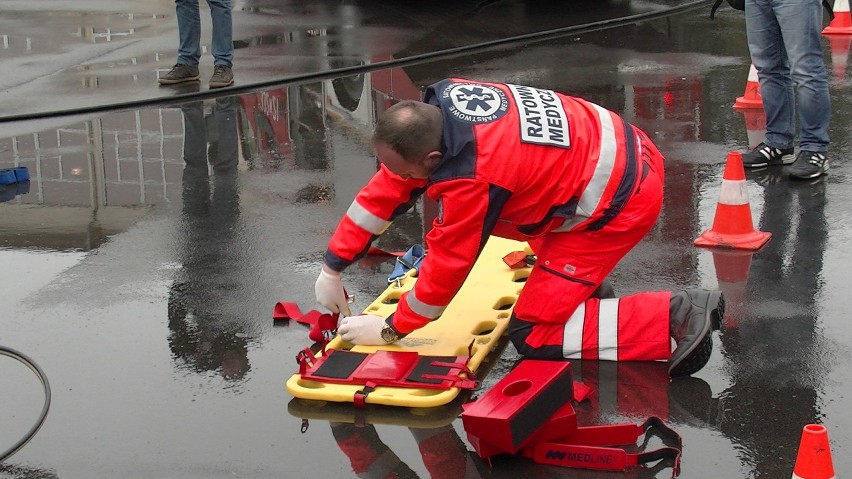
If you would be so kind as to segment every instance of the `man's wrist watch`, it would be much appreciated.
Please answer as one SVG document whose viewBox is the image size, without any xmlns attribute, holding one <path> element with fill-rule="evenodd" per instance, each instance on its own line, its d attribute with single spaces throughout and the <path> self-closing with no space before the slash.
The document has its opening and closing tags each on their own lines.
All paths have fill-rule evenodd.
<svg viewBox="0 0 852 479">
<path fill-rule="evenodd" d="M 399 340 L 402 336 L 390 323 L 389 321 L 385 321 L 380 332 L 380 336 L 382 340 L 389 344 L 393 343 Z"/>
</svg>

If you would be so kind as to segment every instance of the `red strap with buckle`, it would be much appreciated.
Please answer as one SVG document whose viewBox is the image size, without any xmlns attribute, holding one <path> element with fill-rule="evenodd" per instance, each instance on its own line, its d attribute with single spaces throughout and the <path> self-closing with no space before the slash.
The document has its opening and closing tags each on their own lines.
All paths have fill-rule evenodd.
<svg viewBox="0 0 852 479">
<path fill-rule="evenodd" d="M 312 341 L 325 344 L 329 342 L 335 335 L 338 323 L 339 313 L 321 313 L 316 310 L 312 310 L 304 314 L 294 302 L 280 302 L 275 305 L 273 312 L 273 320 L 293 320 L 311 327 L 309 333 L 309 337 Z"/>
<path fill-rule="evenodd" d="M 564 438 L 536 443 L 524 453 L 537 463 L 570 467 L 609 470 L 623 470 L 629 467 L 665 459 L 672 460 L 673 478 L 679 475 L 682 444 L 681 437 L 658 418 L 652 416 L 641 425 L 626 423 L 610 425 L 579 427 Z M 655 432 L 664 442 L 666 446 L 654 450 L 637 453 L 629 453 L 623 449 L 609 446 L 623 446 L 635 443 L 640 436 L 646 435 L 640 448 L 644 449 L 649 439 L 649 432 Z"/>
</svg>

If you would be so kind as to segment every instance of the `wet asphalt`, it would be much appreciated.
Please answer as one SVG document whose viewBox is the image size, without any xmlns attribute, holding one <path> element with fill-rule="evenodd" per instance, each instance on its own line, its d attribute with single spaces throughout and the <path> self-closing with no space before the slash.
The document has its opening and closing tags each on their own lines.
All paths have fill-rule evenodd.
<svg viewBox="0 0 852 479">
<path fill-rule="evenodd" d="M 0 467 L 0 478 L 68 478 L 368 477 L 394 470 L 398 477 L 671 477 L 670 463 L 610 474 L 540 465 L 522 457 L 500 456 L 489 463 L 475 456 L 459 418 L 462 402 L 479 397 L 519 360 L 511 344 L 498 347 L 486 365 L 482 388 L 444 407 L 421 411 L 328 404 L 292 399 L 283 384 L 296 370 L 295 354 L 310 343 L 305 327 L 272 322 L 271 311 L 277 301 L 296 301 L 305 311 L 313 307 L 313 285 L 328 238 L 355 193 L 376 168 L 368 144 L 374 116 L 397 100 L 417 97 L 424 86 L 449 76 L 526 84 L 572 93 L 611 108 L 650 134 L 667 157 L 665 205 L 656 229 L 612 272 L 616 293 L 690 287 L 721 288 L 729 306 L 709 364 L 693 377 L 667 381 L 664 364 L 573 362 L 574 376 L 596 390 L 591 399 L 575 406 L 582 425 L 640 422 L 657 415 L 683 436 L 682 478 L 790 478 L 804 425 L 826 425 L 837 475 L 852 467 L 848 395 L 851 391 L 849 309 L 850 176 L 848 38 L 825 39 L 832 103 L 830 173 L 814 182 L 792 182 L 781 167 L 746 173 L 753 227 L 773 236 L 758 252 L 735 253 L 694 247 L 693 240 L 713 224 L 727 152 L 757 145 L 764 127 L 761 110 L 739 111 L 731 106 L 745 91 L 749 65 L 742 15 L 723 6 L 715 20 L 708 19 L 709 3 L 668 16 L 666 9 L 686 2 L 649 1 L 571 2 L 342 2 L 234 1 L 235 86 L 214 92 L 206 87 L 213 60 L 205 53 L 200 83 L 164 89 L 155 80 L 172 66 L 177 35 L 171 1 L 5 1 L 0 6 L 0 168 L 27 166 L 31 181 L 0 188 L 0 345 L 24 353 L 43 369 L 52 391 L 49 415 L 34 438 Z M 40 413 L 45 395 L 34 372 L 0 354 L 0 453 L 26 434 Z M 361 310 L 386 286 L 392 261 L 376 256 L 347 270 L 345 282 Z M 418 205 L 383 236 L 378 246 L 395 252 L 421 241 L 430 218 L 430 205 Z M 637 19 L 613 26 L 606 22 L 625 17 Z M 570 29 L 586 23 L 608 28 Z"/>
</svg>

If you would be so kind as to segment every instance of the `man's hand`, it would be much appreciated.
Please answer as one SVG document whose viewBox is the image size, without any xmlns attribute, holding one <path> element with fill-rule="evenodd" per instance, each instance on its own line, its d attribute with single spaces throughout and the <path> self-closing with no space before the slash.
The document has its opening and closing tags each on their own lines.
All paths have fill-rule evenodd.
<svg viewBox="0 0 852 479">
<path fill-rule="evenodd" d="M 381 336 L 381 331 L 385 323 L 385 318 L 374 315 L 347 316 L 341 320 L 338 329 L 338 334 L 346 341 L 358 345 L 383 345 L 388 344 Z"/>
<path fill-rule="evenodd" d="M 315 284 L 315 293 L 317 303 L 325 307 L 333 313 L 340 313 L 346 316 L 351 316 L 351 312 L 348 304 L 339 272 L 330 271 L 323 267 L 319 275 Z"/>
</svg>

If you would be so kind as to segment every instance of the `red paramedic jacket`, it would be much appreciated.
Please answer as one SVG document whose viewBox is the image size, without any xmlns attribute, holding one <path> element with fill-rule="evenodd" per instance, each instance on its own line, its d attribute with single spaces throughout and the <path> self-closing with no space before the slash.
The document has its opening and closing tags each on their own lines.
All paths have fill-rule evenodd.
<svg viewBox="0 0 852 479">
<path fill-rule="evenodd" d="M 382 165 L 366 186 L 360 190 L 332 236 L 324 260 L 333 270 L 342 271 L 367 253 L 370 245 L 398 216 L 408 210 L 424 192 L 439 204 L 439 212 L 424 240 L 428 253 L 423 261 L 415 287 L 401 297 L 391 321 L 394 328 L 404 335 L 439 317 L 461 287 L 490 235 L 523 241 L 552 232 L 600 228 L 615 216 L 634 192 L 641 174 L 639 137 L 633 127 L 616 114 L 587 101 L 543 89 L 517 85 L 479 82 L 451 77 L 427 87 L 423 101 L 441 108 L 443 116 L 442 160 L 428 179 L 402 179 Z"/>
</svg>

